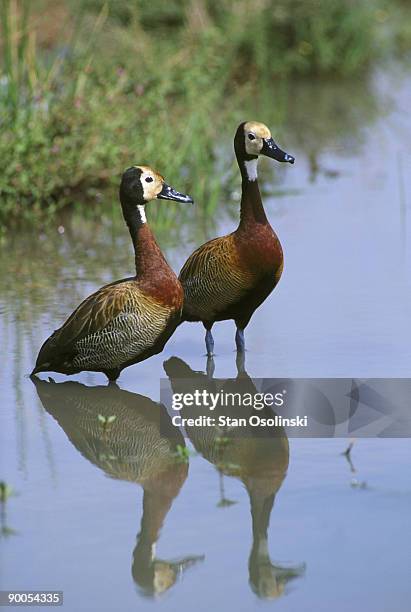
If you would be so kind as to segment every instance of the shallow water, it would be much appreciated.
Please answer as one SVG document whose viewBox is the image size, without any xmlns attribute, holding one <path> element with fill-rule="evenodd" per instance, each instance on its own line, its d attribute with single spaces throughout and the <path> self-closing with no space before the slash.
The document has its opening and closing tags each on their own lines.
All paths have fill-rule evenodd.
<svg viewBox="0 0 411 612">
<path fill-rule="evenodd" d="M 133 264 L 128 235 L 122 225 L 103 215 L 100 223 L 62 221 L 60 230 L 16 235 L 12 245 L 0 252 L 0 331 L 4 358 L 0 373 L 1 475 L 17 492 L 3 505 L 0 586 L 4 589 L 63 589 L 66 610 L 143 610 L 158 605 L 165 610 L 249 610 L 275 598 L 281 610 L 408 610 L 411 593 L 409 570 L 411 558 L 411 444 L 409 440 L 357 440 L 352 451 L 352 466 L 341 453 L 347 444 L 342 440 L 292 440 L 272 439 L 255 446 L 236 444 L 223 465 L 209 447 L 194 437 L 186 441 L 191 453 L 180 456 L 184 442 L 177 432 L 159 433 L 159 378 L 165 376 L 163 362 L 176 355 L 194 370 L 205 370 L 202 327 L 194 324 L 181 325 L 162 354 L 122 372 L 119 389 L 85 388 L 105 384 L 103 375 L 84 373 L 74 378 L 79 384 L 34 386 L 27 377 L 41 342 L 84 296 L 108 280 L 129 276 Z M 254 377 L 409 377 L 411 363 L 410 282 L 411 123 L 408 111 L 411 100 L 411 78 L 396 68 L 376 76 L 371 84 L 352 83 L 348 88 L 299 84 L 290 98 L 289 134 L 282 134 L 280 144 L 296 156 L 297 164 L 269 173 L 270 162 L 261 164 L 267 212 L 285 250 L 285 271 L 280 285 L 255 315 L 246 332 L 246 370 Z M 216 377 L 236 376 L 233 323 L 215 325 Z M 177 270 L 198 239 L 181 241 L 178 230 L 157 233 L 171 263 Z M 221 208 L 204 233 L 210 237 L 234 227 L 234 221 Z M 118 417 L 105 427 L 97 415 Z M 54 375 L 57 383 L 68 379 Z"/>
</svg>

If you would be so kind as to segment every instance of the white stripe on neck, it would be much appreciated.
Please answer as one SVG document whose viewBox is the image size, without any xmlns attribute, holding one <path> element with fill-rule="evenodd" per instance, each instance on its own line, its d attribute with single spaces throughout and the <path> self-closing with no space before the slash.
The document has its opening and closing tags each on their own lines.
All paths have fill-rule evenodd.
<svg viewBox="0 0 411 612">
<path fill-rule="evenodd" d="M 137 207 L 139 214 L 141 223 L 143 224 L 147 222 L 145 211 L 145 206 L 143 205 L 137 205 Z"/>
<path fill-rule="evenodd" d="M 247 176 L 249 181 L 256 181 L 257 179 L 257 165 L 258 159 L 251 159 L 253 160 L 246 161 L 244 162 Z"/>
</svg>

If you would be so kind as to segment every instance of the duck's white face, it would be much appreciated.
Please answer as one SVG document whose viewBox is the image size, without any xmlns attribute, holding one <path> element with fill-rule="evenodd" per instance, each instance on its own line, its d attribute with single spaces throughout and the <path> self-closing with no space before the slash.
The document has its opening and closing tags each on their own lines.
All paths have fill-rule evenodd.
<svg viewBox="0 0 411 612">
<path fill-rule="evenodd" d="M 124 216 L 128 224 L 135 222 L 133 208 L 137 207 L 141 224 L 146 222 L 145 208 L 147 203 L 155 199 L 160 199 L 169 200 L 186 203 L 193 203 L 193 199 L 188 195 L 178 192 L 165 182 L 163 177 L 149 166 L 136 165 L 127 169 L 123 174 L 120 186 L 120 198 Z"/>
<path fill-rule="evenodd" d="M 156 594 L 160 594 L 166 591 L 175 584 L 177 578 L 177 574 L 174 568 L 168 562 L 154 561 L 154 590 Z"/>
<path fill-rule="evenodd" d="M 147 166 L 135 166 L 142 171 L 141 172 L 140 180 L 143 191 L 144 200 L 148 202 L 156 198 L 162 190 L 164 183 L 164 178 L 158 173 L 151 168 Z"/>
<path fill-rule="evenodd" d="M 245 123 L 244 127 L 245 149 L 247 154 L 257 156 L 261 154 L 264 143 L 264 139 L 271 139 L 271 133 L 267 126 L 261 123 L 257 122 L 250 121 Z"/>
</svg>

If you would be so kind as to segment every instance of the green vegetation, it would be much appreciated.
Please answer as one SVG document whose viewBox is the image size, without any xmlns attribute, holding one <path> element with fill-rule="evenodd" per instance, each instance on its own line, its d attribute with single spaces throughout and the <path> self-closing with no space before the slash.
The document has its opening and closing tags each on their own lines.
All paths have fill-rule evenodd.
<svg viewBox="0 0 411 612">
<path fill-rule="evenodd" d="M 104 431 L 106 431 L 111 424 L 117 419 L 116 415 L 105 416 L 101 414 L 97 415 L 98 420 Z"/>
<path fill-rule="evenodd" d="M 0 502 L 1 504 L 5 504 L 11 496 L 15 495 L 13 488 L 10 485 L 4 481 L 0 481 Z"/>
<path fill-rule="evenodd" d="M 227 165 L 217 154 L 217 146 L 230 146 L 232 131 L 248 109 L 264 109 L 261 118 L 278 127 L 285 123 L 287 108 L 287 78 L 291 75 L 344 77 L 363 72 L 387 50 L 404 52 L 410 48 L 411 34 L 400 15 L 408 9 L 398 0 L 374 0 L 362 3 L 351 0 L 222 0 L 218 3 L 204 0 L 145 1 L 51 0 L 0 0 L 1 61 L 0 73 L 0 230 L 22 221 L 41 222 L 69 203 L 98 203 L 104 190 L 116 187 L 123 169 L 133 163 L 148 163 L 166 175 L 168 181 L 182 190 L 192 191 L 206 212 L 214 209 L 224 189 L 227 194 L 233 177 L 231 160 Z M 178 207 L 156 206 L 157 219 L 165 224 L 174 219 Z M 272 100 L 275 86 L 275 105 L 263 101 Z"/>
<path fill-rule="evenodd" d="M 9 484 L 4 481 L 0 481 L 0 537 L 6 538 L 13 535 L 17 535 L 18 532 L 7 525 L 6 508 L 6 503 L 8 502 L 9 498 L 16 495 L 15 491 Z"/>
<path fill-rule="evenodd" d="M 176 457 L 177 462 L 185 463 L 189 463 L 189 457 L 195 454 L 191 451 L 185 446 L 178 444 L 176 447 L 175 457 Z"/>
</svg>

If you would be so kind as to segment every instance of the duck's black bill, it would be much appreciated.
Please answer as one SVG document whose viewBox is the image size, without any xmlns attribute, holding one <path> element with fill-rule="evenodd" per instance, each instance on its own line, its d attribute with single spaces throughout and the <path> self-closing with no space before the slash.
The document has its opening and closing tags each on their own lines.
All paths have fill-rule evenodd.
<svg viewBox="0 0 411 612">
<path fill-rule="evenodd" d="M 184 203 L 194 203 L 193 199 L 189 196 L 181 193 L 177 191 L 170 186 L 164 183 L 161 192 L 157 195 L 157 199 L 171 200 Z"/>
<path fill-rule="evenodd" d="M 261 155 L 262 154 L 275 160 L 281 162 L 286 162 L 294 164 L 295 158 L 279 148 L 276 144 L 272 138 L 263 140 L 263 146 L 261 151 Z"/>
</svg>

